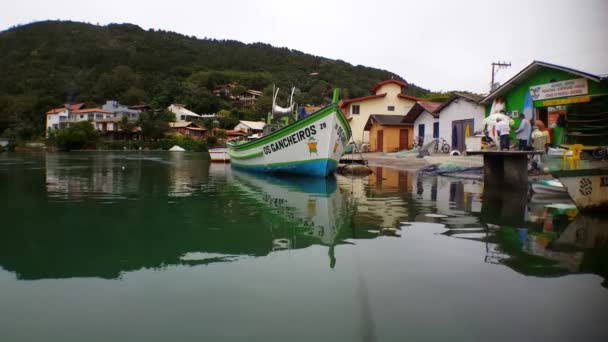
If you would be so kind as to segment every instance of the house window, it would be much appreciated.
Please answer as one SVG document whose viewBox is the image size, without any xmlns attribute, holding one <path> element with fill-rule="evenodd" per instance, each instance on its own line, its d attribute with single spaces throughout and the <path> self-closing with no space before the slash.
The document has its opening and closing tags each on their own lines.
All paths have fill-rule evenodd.
<svg viewBox="0 0 608 342">
<path fill-rule="evenodd" d="M 433 125 L 433 138 L 439 138 L 439 122 L 434 122 Z"/>
<path fill-rule="evenodd" d="M 387 109 L 389 111 L 394 111 L 395 110 L 395 106 L 388 106 Z"/>
<path fill-rule="evenodd" d="M 353 105 L 352 108 L 352 114 L 354 115 L 356 115 L 360 114 L 360 105 Z"/>
</svg>

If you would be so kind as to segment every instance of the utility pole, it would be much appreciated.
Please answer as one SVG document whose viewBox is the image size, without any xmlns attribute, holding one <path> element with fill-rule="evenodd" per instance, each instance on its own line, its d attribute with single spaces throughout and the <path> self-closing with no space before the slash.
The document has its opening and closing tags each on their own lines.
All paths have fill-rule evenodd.
<svg viewBox="0 0 608 342">
<path fill-rule="evenodd" d="M 491 93 L 494 89 L 494 80 L 496 72 L 502 67 L 502 68 L 506 68 L 511 66 L 511 63 L 503 62 L 493 62 L 492 65 L 492 69 L 491 82 L 490 91 Z M 496 71 L 495 69 L 496 67 Z"/>
</svg>

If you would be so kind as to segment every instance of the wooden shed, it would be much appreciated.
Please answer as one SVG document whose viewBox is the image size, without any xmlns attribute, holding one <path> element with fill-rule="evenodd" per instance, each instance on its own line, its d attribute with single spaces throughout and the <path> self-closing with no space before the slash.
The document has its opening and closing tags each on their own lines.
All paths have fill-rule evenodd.
<svg viewBox="0 0 608 342">
<path fill-rule="evenodd" d="M 370 143 L 370 151 L 379 152 L 394 152 L 406 149 L 413 143 L 413 124 L 411 123 L 404 122 L 404 115 L 379 115 L 371 114 L 365 126 L 364 130 L 369 131 Z"/>
</svg>

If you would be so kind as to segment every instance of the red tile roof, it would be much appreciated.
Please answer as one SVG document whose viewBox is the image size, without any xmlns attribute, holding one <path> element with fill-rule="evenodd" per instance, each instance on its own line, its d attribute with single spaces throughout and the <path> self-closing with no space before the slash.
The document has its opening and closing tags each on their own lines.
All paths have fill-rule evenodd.
<svg viewBox="0 0 608 342">
<path fill-rule="evenodd" d="M 66 106 L 70 111 L 77 110 L 78 110 L 82 108 L 86 104 L 82 103 L 77 103 L 75 104 L 68 105 Z"/>
<path fill-rule="evenodd" d="M 426 111 L 430 113 L 434 113 L 437 109 L 439 107 L 443 104 L 439 102 L 436 102 L 423 100 L 419 101 L 418 100 L 418 104 L 423 107 Z"/>
<path fill-rule="evenodd" d="M 415 105 L 409 110 L 404 119 L 404 122 L 412 123 L 425 111 L 429 112 L 432 116 L 436 118 L 439 116 L 438 111 L 441 107 L 442 103 L 430 101 L 420 100 L 422 101 L 417 101 Z"/>
<path fill-rule="evenodd" d="M 404 94 L 398 94 L 398 97 L 411 100 L 416 101 L 423 101 L 421 100 L 423 99 L 419 98 L 412 96 Z"/>
<path fill-rule="evenodd" d="M 392 80 L 388 80 L 377 83 L 372 89 L 373 92 L 375 92 L 381 87 L 384 85 L 392 83 L 399 85 L 402 89 L 408 86 L 409 85 L 405 82 L 397 80 L 391 79 Z"/>
<path fill-rule="evenodd" d="M 52 114 L 56 114 L 61 112 L 67 109 L 65 108 L 58 108 L 50 110 L 45 114 L 47 115 Z"/>
</svg>

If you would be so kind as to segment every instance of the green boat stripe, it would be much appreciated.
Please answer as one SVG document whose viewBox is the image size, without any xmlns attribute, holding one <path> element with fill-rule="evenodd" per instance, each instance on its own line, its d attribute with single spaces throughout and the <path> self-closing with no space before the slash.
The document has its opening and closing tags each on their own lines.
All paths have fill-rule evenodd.
<svg viewBox="0 0 608 342">
<path fill-rule="evenodd" d="M 261 151 L 249 154 L 243 155 L 236 155 L 232 153 L 229 151 L 228 153 L 231 159 L 249 159 L 259 157 L 263 155 L 263 152 Z"/>
<path fill-rule="evenodd" d="M 258 164 L 252 165 L 237 163 L 232 163 L 238 165 L 241 167 L 273 167 L 278 166 L 297 165 L 302 164 L 319 161 L 332 161 L 337 163 L 337 161 L 333 159 L 329 158 L 319 158 L 317 159 L 313 159 L 301 161 L 284 162 L 268 164 Z"/>
<path fill-rule="evenodd" d="M 347 134 L 349 141 L 352 134 L 351 131 L 350 126 L 341 112 L 340 108 L 336 105 L 329 105 L 316 113 L 303 119 L 259 139 L 248 143 L 239 145 L 232 143 L 228 143 L 230 148 L 235 151 L 244 151 L 267 144 L 280 139 L 293 133 L 335 112 Z"/>
</svg>

